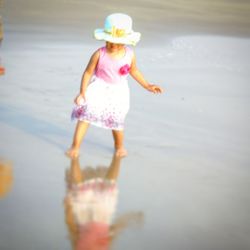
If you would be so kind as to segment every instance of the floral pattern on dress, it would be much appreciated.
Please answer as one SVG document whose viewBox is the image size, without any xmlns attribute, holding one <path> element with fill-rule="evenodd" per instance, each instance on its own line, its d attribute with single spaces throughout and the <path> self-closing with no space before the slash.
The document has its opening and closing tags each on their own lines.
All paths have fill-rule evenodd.
<svg viewBox="0 0 250 250">
<path fill-rule="evenodd" d="M 87 106 L 88 105 L 83 105 L 79 106 L 76 106 L 73 110 L 71 116 L 71 118 L 72 120 L 77 119 L 82 121 L 86 121 L 92 123 L 93 123 L 102 127 L 110 129 L 121 129 L 124 127 L 124 123 L 122 119 L 119 119 L 119 117 L 117 115 L 108 113 L 97 116 L 98 115 L 93 115 L 92 113 L 88 111 Z"/>
<path fill-rule="evenodd" d="M 86 110 L 87 107 L 84 105 L 80 105 L 82 106 L 79 106 L 73 110 L 72 115 L 71 113 L 71 118 L 72 120 L 76 118 L 77 119 L 78 119 L 83 115 L 85 114 Z"/>
</svg>

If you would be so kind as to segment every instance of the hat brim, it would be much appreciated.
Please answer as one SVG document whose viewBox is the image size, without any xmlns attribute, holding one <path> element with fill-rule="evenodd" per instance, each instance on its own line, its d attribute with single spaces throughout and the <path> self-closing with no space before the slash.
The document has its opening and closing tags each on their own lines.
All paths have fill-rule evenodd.
<svg viewBox="0 0 250 250">
<path fill-rule="evenodd" d="M 141 36 L 141 33 L 137 32 L 131 32 L 131 33 L 126 35 L 123 37 L 114 37 L 110 34 L 109 34 L 102 29 L 96 29 L 94 32 L 94 37 L 98 40 L 102 40 L 107 41 L 112 43 L 121 44 L 131 45 L 135 46 L 139 41 Z"/>
</svg>

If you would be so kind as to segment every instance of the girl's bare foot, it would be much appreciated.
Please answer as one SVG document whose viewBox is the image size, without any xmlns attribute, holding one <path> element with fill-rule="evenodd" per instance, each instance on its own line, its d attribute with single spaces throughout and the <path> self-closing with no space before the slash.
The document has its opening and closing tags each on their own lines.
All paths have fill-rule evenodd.
<svg viewBox="0 0 250 250">
<path fill-rule="evenodd" d="M 69 149 L 65 152 L 65 155 L 71 158 L 77 158 L 79 155 L 79 149 L 71 148 Z"/>
<path fill-rule="evenodd" d="M 127 150 L 124 148 L 117 148 L 119 149 L 115 149 L 115 155 L 118 157 L 126 157 L 128 154 Z"/>
</svg>

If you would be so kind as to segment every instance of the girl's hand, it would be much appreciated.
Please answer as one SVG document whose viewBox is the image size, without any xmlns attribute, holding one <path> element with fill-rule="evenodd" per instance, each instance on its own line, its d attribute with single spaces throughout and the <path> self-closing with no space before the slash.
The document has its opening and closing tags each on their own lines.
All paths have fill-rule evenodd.
<svg viewBox="0 0 250 250">
<path fill-rule="evenodd" d="M 85 99 L 85 95 L 83 94 L 79 94 L 79 96 L 78 94 L 74 100 L 75 104 L 77 105 L 81 105 L 83 101 L 84 103 Z"/>
<path fill-rule="evenodd" d="M 148 91 L 158 94 L 156 93 L 162 93 L 163 91 L 163 89 L 159 86 L 153 84 L 149 84 L 149 86 L 147 88 Z"/>
</svg>

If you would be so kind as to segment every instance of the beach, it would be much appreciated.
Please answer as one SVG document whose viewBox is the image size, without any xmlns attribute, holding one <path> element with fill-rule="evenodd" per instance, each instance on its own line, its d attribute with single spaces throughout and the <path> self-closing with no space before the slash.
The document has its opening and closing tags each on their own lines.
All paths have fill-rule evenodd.
<svg viewBox="0 0 250 250">
<path fill-rule="evenodd" d="M 141 88 L 133 79 L 129 78 L 131 105 L 125 124 L 125 144 L 129 154 L 122 160 L 117 182 L 119 194 L 114 218 L 130 213 L 140 213 L 140 221 L 129 221 L 112 244 L 112 249 L 157 250 L 248 250 L 250 246 L 249 234 L 250 230 L 250 197 L 249 193 L 250 175 L 249 167 L 250 143 L 250 61 L 249 57 L 250 45 L 250 1 L 218 1 L 214 2 L 200 1 L 109 1 L 105 3 L 100 1 L 58 0 L 49 1 L 9 0 L 3 3 L 1 9 L 4 31 L 4 37 L 0 50 L 1 63 L 5 66 L 5 74 L 0 77 L 0 162 L 10 162 L 8 174 L 13 175 L 0 197 L 0 250 L 73 249 L 69 237 L 64 202 L 67 191 L 66 174 L 72 162 L 63 154 L 71 143 L 75 125 L 70 118 L 74 98 L 79 91 L 81 76 L 92 53 L 104 43 L 93 39 L 93 29 L 102 27 L 105 16 L 113 12 L 124 12 L 130 14 L 134 21 L 134 30 L 142 33 L 142 39 L 135 48 L 138 66 L 148 80 L 163 87 L 164 93 L 156 96 Z M 112 132 L 91 126 L 80 150 L 80 168 L 109 166 L 113 153 Z M 4 178 L 5 171 L 0 172 L 0 178 Z"/>
</svg>

